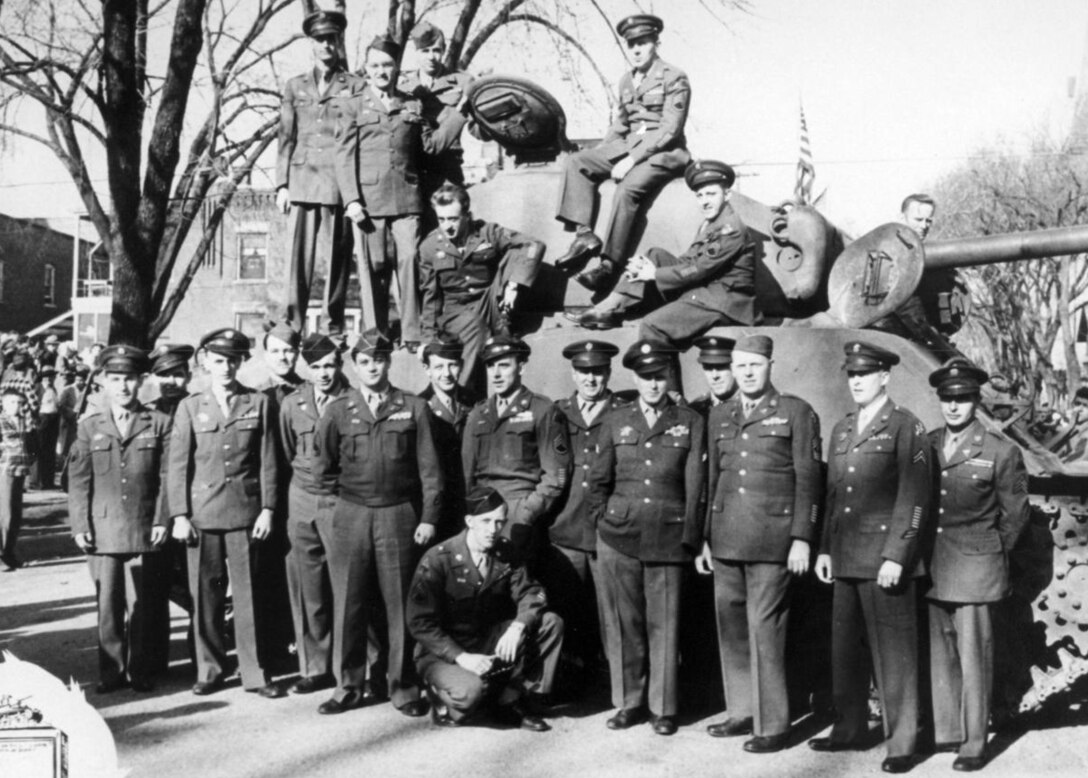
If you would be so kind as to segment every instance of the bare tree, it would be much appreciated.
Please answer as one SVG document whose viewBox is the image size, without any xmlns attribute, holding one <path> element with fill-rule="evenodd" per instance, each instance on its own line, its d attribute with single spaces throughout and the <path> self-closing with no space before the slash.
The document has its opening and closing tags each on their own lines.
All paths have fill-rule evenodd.
<svg viewBox="0 0 1088 778">
<path fill-rule="evenodd" d="M 1088 290 L 1088 262 L 1085 254 L 974 268 L 963 271 L 972 295 L 972 321 L 985 335 L 976 346 L 989 349 L 990 354 L 974 354 L 984 363 L 996 366 L 1024 385 L 1034 384 L 1056 405 L 1064 405 L 1080 384 L 1080 369 L 1075 352 L 1076 324 Z M 1040 139 L 1026 156 L 993 151 L 981 154 L 942 180 L 934 192 L 943 212 L 935 237 L 958 237 L 1060 227 L 1084 223 L 1088 214 L 1088 160 Z M 1051 355 L 1059 342 L 1064 355 L 1065 371 L 1056 369 Z"/>
</svg>

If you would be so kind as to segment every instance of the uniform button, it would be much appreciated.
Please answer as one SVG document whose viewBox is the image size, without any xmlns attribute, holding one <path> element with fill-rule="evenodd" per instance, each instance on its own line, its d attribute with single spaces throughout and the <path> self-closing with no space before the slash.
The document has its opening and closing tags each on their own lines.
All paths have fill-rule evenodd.
<svg viewBox="0 0 1088 778">
<path fill-rule="evenodd" d="M 231 477 L 226 477 L 224 481 L 228 483 L 232 481 Z"/>
<path fill-rule="evenodd" d="M 743 494 L 745 493 L 745 488 L 743 487 L 739 487 L 738 489 L 738 493 Z"/>
<path fill-rule="evenodd" d="M 644 503 L 648 503 L 647 504 L 651 502 L 650 498 L 646 497 L 648 498 L 644 498 Z"/>
<path fill-rule="evenodd" d="M 942 488 L 941 493 L 942 495 L 946 495 L 948 494 L 947 490 L 943 489 Z"/>
<path fill-rule="evenodd" d="M 881 525 L 881 529 L 882 531 L 886 531 L 887 528 L 886 525 Z"/>
<path fill-rule="evenodd" d="M 584 470 L 588 470 L 589 469 L 589 465 L 587 464 L 585 464 L 582 466 Z"/>
<path fill-rule="evenodd" d="M 848 493 L 852 492 L 852 486 L 847 486 L 846 490 Z"/>
<path fill-rule="evenodd" d="M 944 508 L 939 508 L 939 513 L 942 514 L 945 512 Z"/>
<path fill-rule="evenodd" d="M 748 452 L 744 451 L 742 451 L 740 455 L 742 456 L 740 457 L 746 457 L 748 456 Z"/>
<path fill-rule="evenodd" d="M 943 532 L 943 528 L 937 528 L 937 533 L 941 533 Z"/>
<path fill-rule="evenodd" d="M 120 467 L 123 469 L 126 465 L 126 463 L 125 462 L 121 462 Z"/>
<path fill-rule="evenodd" d="M 122 484 L 127 483 L 127 479 L 126 478 L 122 478 L 121 481 Z"/>
<path fill-rule="evenodd" d="M 739 471 L 739 475 L 742 476 L 746 475 L 746 470 L 742 469 Z"/>
<path fill-rule="evenodd" d="M 125 500 L 127 500 L 127 495 L 122 495 L 122 499 Z"/>
<path fill-rule="evenodd" d="M 748 433 L 742 433 L 742 439 L 747 440 L 749 437 Z"/>
<path fill-rule="evenodd" d="M 645 463 L 647 466 L 651 466 L 652 464 L 652 460 L 646 460 Z"/>
<path fill-rule="evenodd" d="M 644 482 L 646 485 L 650 485 L 651 484 L 651 480 L 649 479 L 645 479 Z"/>
<path fill-rule="evenodd" d="M 588 487 L 588 483 L 587 481 L 584 481 L 580 483 L 583 488 L 587 488 Z"/>
<path fill-rule="evenodd" d="M 650 448 L 652 447 L 652 443 L 651 442 L 647 442 L 645 445 L 646 448 Z"/>
<path fill-rule="evenodd" d="M 844 507 L 844 513 L 849 513 L 851 512 L 851 508 L 850 507 L 846 507 L 845 509 Z"/>
<path fill-rule="evenodd" d="M 855 469 L 857 469 L 853 466 L 849 466 L 848 468 L 848 472 L 855 472 Z"/>
<path fill-rule="evenodd" d="M 230 445 L 228 444 L 226 444 L 223 446 L 224 450 L 228 450 L 230 449 Z"/>
</svg>

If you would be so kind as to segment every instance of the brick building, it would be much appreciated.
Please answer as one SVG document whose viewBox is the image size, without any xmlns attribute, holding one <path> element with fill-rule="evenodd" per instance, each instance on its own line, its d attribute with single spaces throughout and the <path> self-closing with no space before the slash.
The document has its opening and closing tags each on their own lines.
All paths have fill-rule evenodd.
<svg viewBox="0 0 1088 778">
<path fill-rule="evenodd" d="M 19 218 L 0 214 L 0 331 L 26 332 L 58 318 L 70 310 L 72 294 L 73 237 L 50 227 L 44 220 Z"/>
</svg>

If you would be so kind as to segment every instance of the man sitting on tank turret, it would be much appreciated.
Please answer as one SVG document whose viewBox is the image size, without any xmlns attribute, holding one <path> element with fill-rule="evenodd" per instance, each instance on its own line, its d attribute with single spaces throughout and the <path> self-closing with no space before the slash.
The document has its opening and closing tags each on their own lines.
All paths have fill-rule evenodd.
<svg viewBox="0 0 1088 778">
<path fill-rule="evenodd" d="M 735 174 L 729 165 L 715 160 L 701 160 L 690 163 L 685 174 L 686 184 L 694 191 L 704 219 L 691 246 L 678 258 L 659 248 L 652 248 L 647 256 L 634 256 L 616 289 L 599 303 L 583 313 L 567 313 L 568 318 L 588 329 L 607 329 L 618 326 L 623 314 L 637 304 L 657 305 L 666 296 L 673 299 L 646 316 L 640 325 L 640 337 L 668 342 L 681 347 L 716 325 L 757 325 L 763 320 L 756 303 L 754 284 L 755 260 L 755 241 L 728 201 Z"/>
<path fill-rule="evenodd" d="M 594 291 L 603 292 L 611 288 L 631 251 L 630 238 L 639 209 L 671 180 L 678 177 L 691 159 L 683 133 L 690 100 L 690 86 L 686 73 L 657 57 L 658 37 L 665 25 L 659 17 L 641 13 L 621 20 L 616 29 L 625 40 L 632 68 L 621 77 L 615 118 L 600 146 L 574 153 L 567 159 L 556 218 L 578 233 L 567 252 L 554 263 L 560 268 L 577 268 L 599 253 L 602 258 L 598 266 L 577 276 L 579 283 Z M 597 189 L 609 176 L 617 182 L 610 222 L 603 242 L 592 230 L 597 208 Z"/>
</svg>

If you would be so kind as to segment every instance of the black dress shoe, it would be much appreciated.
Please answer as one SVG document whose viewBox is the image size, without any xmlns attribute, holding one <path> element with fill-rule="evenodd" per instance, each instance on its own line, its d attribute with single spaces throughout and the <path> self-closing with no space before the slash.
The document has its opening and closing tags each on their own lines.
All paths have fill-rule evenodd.
<svg viewBox="0 0 1088 778">
<path fill-rule="evenodd" d="M 882 763 L 881 768 L 884 772 L 896 774 L 905 773 L 911 770 L 915 763 L 914 757 L 910 754 L 905 756 L 890 756 L 884 759 Z"/>
<path fill-rule="evenodd" d="M 308 676 L 300 678 L 291 686 L 291 692 L 298 694 L 308 694 L 331 687 L 333 685 L 333 681 L 331 677 L 326 675 L 320 676 Z"/>
<path fill-rule="evenodd" d="M 367 705 L 377 704 L 386 701 L 388 697 L 385 692 L 378 684 L 371 681 L 364 681 L 361 691 L 362 704 Z"/>
<path fill-rule="evenodd" d="M 746 718 L 738 719 L 731 718 L 719 723 L 708 725 L 706 729 L 708 734 L 714 737 L 732 737 L 752 734 L 753 728 L 753 720 L 750 716 Z"/>
<path fill-rule="evenodd" d="M 260 687 L 250 688 L 246 689 L 246 692 L 256 694 L 261 697 L 268 699 L 278 699 L 286 696 L 287 692 L 280 686 L 272 683 L 268 683 Z"/>
<path fill-rule="evenodd" d="M 607 720 L 606 725 L 609 729 L 616 730 L 622 730 L 641 723 L 646 720 L 647 715 L 645 710 L 641 708 L 634 708 L 632 709 L 622 709 L 613 716 Z"/>
<path fill-rule="evenodd" d="M 423 700 L 413 700 L 396 709 L 405 716 L 415 718 L 424 716 L 428 711 L 428 704 Z"/>
<path fill-rule="evenodd" d="M 197 682 L 192 688 L 192 694 L 199 696 L 204 696 L 209 695 L 223 688 L 224 683 L 222 678 L 218 677 L 208 681 Z"/>
<path fill-rule="evenodd" d="M 363 707 L 366 703 L 362 694 L 358 692 L 351 692 L 342 699 L 331 698 L 318 707 L 318 713 L 324 715 L 336 715 L 351 710 Z"/>
<path fill-rule="evenodd" d="M 147 693 L 154 690 L 154 685 L 147 679 L 137 677 L 130 680 L 130 685 L 133 691 L 140 693 Z"/>
<path fill-rule="evenodd" d="M 621 326 L 620 317 L 614 313 L 600 313 L 591 308 L 579 313 L 573 313 L 569 312 L 565 314 L 566 318 L 582 327 L 587 329 L 600 330 L 612 329 Z"/>
<path fill-rule="evenodd" d="M 123 677 L 107 681 L 103 681 L 97 684 L 95 688 L 96 694 L 107 694 L 115 692 L 125 688 L 129 685 L 127 680 Z"/>
<path fill-rule="evenodd" d="M 581 272 L 575 276 L 575 280 L 582 286 L 590 291 L 603 294 L 611 289 L 614 285 L 618 275 L 616 265 L 608 259 L 603 259 L 595 268 Z"/>
<path fill-rule="evenodd" d="M 768 736 L 756 736 L 744 743 L 743 748 L 746 752 L 759 754 L 766 753 L 773 753 L 783 750 L 787 745 L 789 738 L 789 732 L 776 735 Z"/>
<path fill-rule="evenodd" d="M 554 267 L 564 271 L 583 262 L 588 260 L 599 253 L 603 246 L 602 240 L 589 230 L 580 230 L 566 252 L 554 262 Z"/>
<path fill-rule="evenodd" d="M 808 745 L 812 750 L 820 752 L 835 752 L 855 750 L 858 751 L 865 750 L 866 746 L 862 743 L 849 741 L 835 741 L 828 737 L 820 737 L 808 740 Z"/>
<path fill-rule="evenodd" d="M 517 725 L 521 729 L 534 732 L 543 732 L 548 731 L 552 728 L 544 719 L 543 717 L 523 704 L 519 702 L 507 707 L 508 715 Z"/>
<path fill-rule="evenodd" d="M 652 719 L 652 729 L 655 734 L 666 736 L 672 735 L 677 732 L 677 725 L 674 718 L 670 716 L 654 716 Z"/>
<path fill-rule="evenodd" d="M 958 771 L 971 772 L 981 770 L 987 764 L 987 760 L 985 756 L 959 756 L 954 761 L 952 766 L 954 770 Z"/>
</svg>

